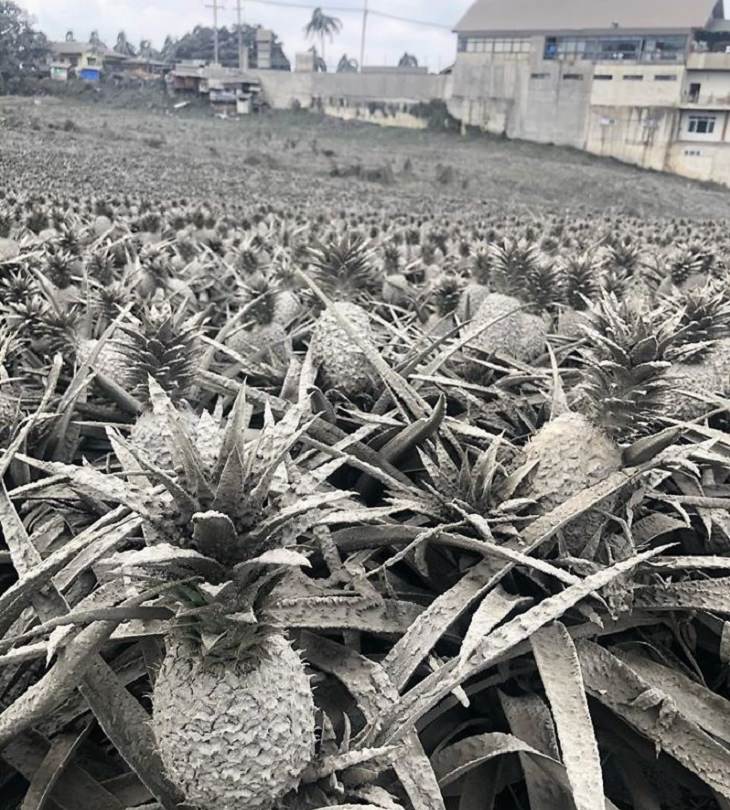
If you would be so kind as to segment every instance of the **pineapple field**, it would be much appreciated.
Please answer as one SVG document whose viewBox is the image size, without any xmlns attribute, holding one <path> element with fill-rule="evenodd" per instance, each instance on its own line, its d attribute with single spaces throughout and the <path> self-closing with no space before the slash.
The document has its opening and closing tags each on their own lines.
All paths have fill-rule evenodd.
<svg viewBox="0 0 730 810">
<path fill-rule="evenodd" d="M 184 111 L 0 100 L 0 810 L 321 810 L 730 810 L 730 193 L 568 151 L 444 133 L 387 131 L 296 113 L 264 115 L 234 124 Z"/>
</svg>

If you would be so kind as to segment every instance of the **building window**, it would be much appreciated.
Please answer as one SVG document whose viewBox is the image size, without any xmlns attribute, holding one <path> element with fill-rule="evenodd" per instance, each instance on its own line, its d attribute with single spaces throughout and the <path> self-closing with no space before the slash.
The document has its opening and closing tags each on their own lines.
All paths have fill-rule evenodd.
<svg viewBox="0 0 730 810">
<path fill-rule="evenodd" d="M 654 76 L 655 81 L 659 81 L 672 82 L 677 81 L 677 74 L 658 74 Z"/>
<path fill-rule="evenodd" d="M 533 80 L 544 80 L 549 78 L 551 74 L 547 73 L 532 73 L 530 77 L 532 81 Z"/>
<path fill-rule="evenodd" d="M 698 134 L 710 134 L 714 133 L 716 122 L 716 116 L 708 115 L 690 115 L 688 123 L 688 132 Z"/>
<path fill-rule="evenodd" d="M 689 88 L 688 98 L 691 103 L 695 103 L 699 101 L 701 90 L 701 83 L 690 83 Z"/>
<path fill-rule="evenodd" d="M 613 76 L 612 74 L 595 74 L 594 76 L 594 80 L 601 81 L 612 81 L 614 77 Z"/>
<path fill-rule="evenodd" d="M 645 62 L 666 61 L 679 62 L 683 61 L 687 43 L 687 36 L 666 37 L 660 40 L 652 37 L 634 36 L 609 36 L 591 37 L 570 36 L 545 38 L 544 59 L 558 59 L 600 61 L 628 60 Z"/>
<path fill-rule="evenodd" d="M 520 38 L 502 38 L 498 39 L 476 36 L 478 37 L 461 37 L 459 43 L 459 50 L 462 52 L 475 53 L 491 53 L 498 54 L 502 56 L 507 55 L 529 54 L 531 51 L 531 40 Z"/>
<path fill-rule="evenodd" d="M 640 74 L 627 74 L 623 76 L 624 81 L 643 81 L 644 76 Z"/>
<path fill-rule="evenodd" d="M 564 80 L 581 80 L 583 79 L 583 75 L 579 73 L 566 73 L 563 77 Z"/>
</svg>

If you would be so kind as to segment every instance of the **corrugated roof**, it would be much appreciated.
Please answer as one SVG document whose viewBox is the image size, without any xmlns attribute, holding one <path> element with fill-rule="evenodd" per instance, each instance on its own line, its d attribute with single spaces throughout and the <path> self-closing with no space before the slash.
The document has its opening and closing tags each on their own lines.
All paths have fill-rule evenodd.
<svg viewBox="0 0 730 810">
<path fill-rule="evenodd" d="M 60 42 L 54 42 L 50 43 L 51 50 L 55 53 L 76 54 L 90 53 L 95 52 L 101 54 L 111 53 L 109 48 L 101 42 L 97 47 L 88 42 L 68 41 L 62 41 Z"/>
<path fill-rule="evenodd" d="M 717 0 L 477 0 L 456 26 L 456 32 L 522 32 L 611 30 L 617 24 L 621 29 L 666 30 L 686 30 L 705 27 L 712 16 Z"/>
</svg>

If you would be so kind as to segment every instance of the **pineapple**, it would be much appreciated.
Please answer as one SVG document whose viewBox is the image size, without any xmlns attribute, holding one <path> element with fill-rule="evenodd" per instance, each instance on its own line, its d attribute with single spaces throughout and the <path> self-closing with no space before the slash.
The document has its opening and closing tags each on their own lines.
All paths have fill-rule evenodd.
<svg viewBox="0 0 730 810">
<path fill-rule="evenodd" d="M 151 407 L 148 397 L 149 377 L 154 377 L 169 397 L 177 403 L 184 403 L 194 383 L 199 361 L 199 318 L 183 320 L 182 313 L 173 314 L 168 304 L 154 305 L 141 314 L 140 318 L 119 326 L 125 337 L 116 338 L 109 344 L 109 353 L 115 352 L 114 364 L 120 369 L 113 379 L 144 404 L 144 409 L 133 426 L 130 437 L 135 446 L 145 448 L 158 466 L 167 469 L 171 468 L 172 458 L 169 447 L 170 436 L 165 419 L 160 420 Z M 196 417 L 186 408 L 187 418 L 193 423 Z M 114 370 L 102 365 L 98 369 L 109 372 Z"/>
<path fill-rule="evenodd" d="M 193 432 L 159 386 L 151 379 L 149 396 L 159 417 L 167 419 L 175 479 L 155 467 L 146 450 L 124 442 L 118 434 L 110 433 L 115 451 L 131 473 L 139 464 L 156 489 L 140 490 L 138 474 L 114 486 L 113 492 L 141 514 L 147 549 L 119 552 L 108 562 L 115 574 L 180 581 L 181 570 L 206 576 L 202 584 L 181 583 L 173 588 L 171 600 L 178 617 L 166 642 L 166 654 L 154 685 L 152 726 L 166 770 L 192 804 L 228 810 L 269 807 L 296 786 L 314 756 L 315 714 L 312 691 L 305 668 L 282 627 L 266 624 L 265 607 L 274 580 L 283 578 L 289 569 L 309 565 L 307 558 L 290 547 L 327 515 L 331 505 L 348 498 L 348 492 L 326 491 L 314 476 L 297 471 L 289 453 L 309 425 L 302 410 L 292 407 L 278 424 L 266 413 L 262 430 L 250 431 L 251 412 L 242 390 L 223 429 L 207 414 Z"/>
<path fill-rule="evenodd" d="M 547 331 L 544 321 L 538 316 L 525 312 L 522 303 L 515 298 L 498 293 L 490 293 L 483 301 L 468 328 L 473 330 L 489 322 L 491 326 L 480 334 L 471 344 L 485 353 L 495 353 L 505 354 L 521 361 L 532 361 L 544 352 Z"/>
<path fill-rule="evenodd" d="M 310 351 L 314 365 L 319 369 L 326 389 L 335 389 L 347 397 L 353 397 L 367 393 L 372 389 L 376 376 L 371 364 L 358 344 L 340 323 L 334 312 L 327 310 L 318 317 L 313 329 L 310 344 Z M 373 344 L 374 338 L 368 314 L 363 308 L 353 303 L 340 302 L 334 304 L 338 314 L 347 320 L 362 342 Z"/>
<path fill-rule="evenodd" d="M 268 356 L 287 364 L 291 351 L 290 341 L 284 325 L 276 319 L 279 291 L 273 279 L 257 272 L 249 277 L 242 287 L 244 293 L 242 303 L 249 306 L 247 313 L 247 320 L 253 320 L 255 325 L 249 330 L 238 330 L 226 341 L 226 345 L 244 357 L 256 360 Z"/>
<path fill-rule="evenodd" d="M 605 296 L 594 314 L 594 329 L 589 333 L 594 348 L 587 360 L 580 391 L 579 410 L 554 413 L 554 418 L 538 431 L 526 447 L 525 458 L 527 464 L 536 464 L 530 494 L 550 511 L 582 490 L 603 480 L 622 467 L 622 451 L 619 441 L 633 440 L 652 430 L 655 419 L 664 413 L 668 389 L 666 356 L 672 337 L 654 337 L 651 325 L 625 305 L 621 307 L 613 297 Z M 577 557 L 605 519 L 599 512 L 592 511 L 570 524 L 564 531 L 568 553 Z"/>
<path fill-rule="evenodd" d="M 314 703 L 309 679 L 302 661 L 284 634 L 269 631 L 242 649 L 239 644 L 224 652 L 203 654 L 199 644 L 179 633 L 168 639 L 165 656 L 157 676 L 152 699 L 153 707 L 152 724 L 160 755 L 170 778 L 180 787 L 189 802 L 218 810 L 267 808 L 283 795 L 298 786 L 299 780 L 314 754 Z"/>
<path fill-rule="evenodd" d="M 675 361 L 666 374 L 676 394 L 673 398 L 668 413 L 678 419 L 695 419 L 706 413 L 712 407 L 705 401 L 681 394 L 682 390 L 693 392 L 703 397 L 724 396 L 730 391 L 730 304 L 725 291 L 711 284 L 673 297 L 667 300 L 661 314 L 663 318 L 674 322 L 677 332 L 670 358 Z"/>
</svg>

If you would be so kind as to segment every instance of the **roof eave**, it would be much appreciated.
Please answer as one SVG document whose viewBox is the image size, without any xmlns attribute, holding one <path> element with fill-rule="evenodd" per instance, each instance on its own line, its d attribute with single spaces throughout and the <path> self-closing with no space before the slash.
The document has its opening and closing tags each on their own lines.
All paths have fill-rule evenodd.
<svg viewBox="0 0 730 810">
<path fill-rule="evenodd" d="M 584 35 L 588 36 L 607 35 L 631 35 L 650 34 L 673 35 L 688 35 L 697 30 L 702 30 L 702 28 L 669 28 L 665 27 L 639 28 L 622 28 L 564 29 L 525 29 L 521 30 L 493 29 L 458 28 L 453 29 L 453 33 L 495 37 L 523 37 L 563 35 L 567 36 Z"/>
</svg>

